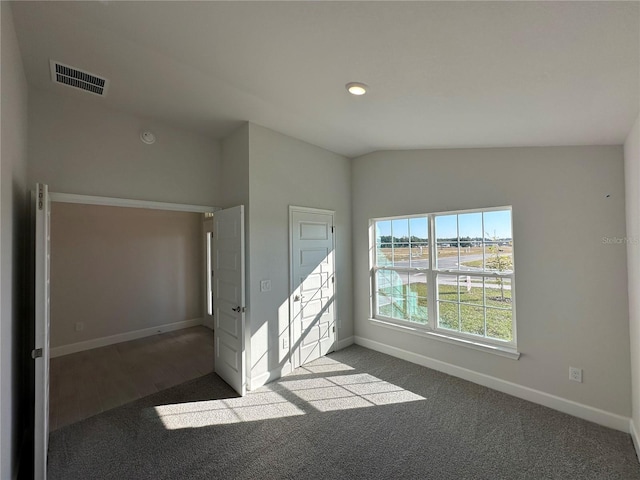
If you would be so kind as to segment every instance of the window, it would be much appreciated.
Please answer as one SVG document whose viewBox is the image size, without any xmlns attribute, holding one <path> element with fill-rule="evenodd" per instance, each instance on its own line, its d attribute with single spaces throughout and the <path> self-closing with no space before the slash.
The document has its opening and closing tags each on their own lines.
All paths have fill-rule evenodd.
<svg viewBox="0 0 640 480">
<path fill-rule="evenodd" d="M 483 345 L 500 346 L 513 350 L 516 344 L 512 220 L 511 207 L 495 208 L 377 219 L 372 220 L 373 237 L 371 269 L 373 286 L 372 318 L 426 332 Z"/>
</svg>

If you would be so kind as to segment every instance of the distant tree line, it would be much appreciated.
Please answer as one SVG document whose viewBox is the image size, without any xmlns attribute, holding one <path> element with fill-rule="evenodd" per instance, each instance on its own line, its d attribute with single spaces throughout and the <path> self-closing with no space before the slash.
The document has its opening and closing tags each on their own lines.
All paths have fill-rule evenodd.
<svg viewBox="0 0 640 480">
<path fill-rule="evenodd" d="M 385 236 L 380 236 L 379 241 L 382 248 L 389 248 L 393 242 L 394 247 L 409 247 L 411 243 L 413 245 L 420 244 L 424 245 L 428 244 L 428 238 L 423 238 L 415 236 L 392 237 L 390 234 Z M 483 237 L 462 237 L 438 238 L 438 243 L 444 244 L 448 244 L 451 246 L 457 246 L 459 241 L 460 247 L 465 248 L 465 247 L 480 246 L 483 241 Z M 484 238 L 484 244 L 509 244 L 512 239 L 510 238 Z"/>
<path fill-rule="evenodd" d="M 421 244 L 425 245 L 428 244 L 428 238 L 423 238 L 415 236 L 393 237 L 389 235 L 379 237 L 382 247 L 390 247 L 392 242 L 395 247 L 409 247 L 409 244 Z"/>
</svg>

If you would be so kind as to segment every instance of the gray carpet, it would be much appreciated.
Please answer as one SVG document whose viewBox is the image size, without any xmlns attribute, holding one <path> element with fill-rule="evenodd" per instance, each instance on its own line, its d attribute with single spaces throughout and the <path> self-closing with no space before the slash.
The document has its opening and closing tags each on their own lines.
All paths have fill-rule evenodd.
<svg viewBox="0 0 640 480">
<path fill-rule="evenodd" d="M 397 479 L 607 479 L 640 479 L 640 468 L 629 435 L 615 431 L 422 367 L 354 345 L 296 370 L 293 374 L 240 398 L 213 373 L 52 432 L 49 465 L 51 479 Z"/>
</svg>

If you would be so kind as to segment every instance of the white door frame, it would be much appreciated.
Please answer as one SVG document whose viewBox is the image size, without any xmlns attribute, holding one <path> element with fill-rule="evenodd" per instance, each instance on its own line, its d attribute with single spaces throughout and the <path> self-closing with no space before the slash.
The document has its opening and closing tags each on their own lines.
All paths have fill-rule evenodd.
<svg viewBox="0 0 640 480">
<path fill-rule="evenodd" d="M 50 208 L 50 199 L 47 185 L 38 183 L 35 191 L 32 191 L 32 206 L 34 210 L 32 216 L 34 240 L 34 298 L 34 348 L 31 353 L 34 363 L 34 455 L 34 480 L 47 480 L 47 467 L 49 436 L 49 379 L 50 369 L 49 365 L 50 357 L 49 347 L 50 317 L 50 225 L 51 221 Z"/>
<path fill-rule="evenodd" d="M 73 203 L 89 205 L 97 205 L 119 207 L 168 210 L 166 211 L 178 211 L 194 213 L 212 213 L 222 208 L 218 207 L 172 203 L 109 197 L 83 195 L 63 193 L 49 192 L 50 202 Z"/>
<path fill-rule="evenodd" d="M 334 347 L 329 351 L 334 351 L 335 347 L 338 343 L 339 327 L 339 323 L 337 305 L 337 291 L 338 281 L 336 273 L 337 268 L 335 259 L 336 243 L 336 234 L 335 230 L 336 218 L 336 212 L 333 210 L 322 209 L 311 207 L 305 207 L 289 205 L 289 298 L 289 348 L 288 357 L 291 363 L 293 369 L 298 368 L 296 350 L 294 349 L 293 326 L 294 312 L 293 310 L 294 306 L 292 297 L 295 285 L 293 263 L 293 220 L 294 212 L 323 214 L 332 216 L 334 228 L 332 232 L 332 247 L 334 254 L 334 313 L 335 311 L 334 320 L 336 327 L 334 339 Z"/>
</svg>

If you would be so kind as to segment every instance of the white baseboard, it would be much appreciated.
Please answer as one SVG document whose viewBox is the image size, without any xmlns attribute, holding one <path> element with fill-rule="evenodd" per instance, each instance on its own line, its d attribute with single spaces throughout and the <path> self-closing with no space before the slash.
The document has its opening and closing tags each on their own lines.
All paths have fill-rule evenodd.
<svg viewBox="0 0 640 480">
<path fill-rule="evenodd" d="M 354 336 L 351 336 L 344 339 L 340 340 L 336 343 L 336 346 L 335 351 L 340 350 L 345 348 L 355 343 L 355 341 Z"/>
<path fill-rule="evenodd" d="M 385 344 L 361 337 L 355 335 L 355 344 L 383 353 L 454 376 L 467 380 L 472 382 L 561 412 L 630 434 L 630 419 L 626 417 L 560 397 L 471 370 Z"/>
<path fill-rule="evenodd" d="M 201 325 L 204 323 L 202 318 L 192 319 L 133 331 L 89 340 L 61 346 L 50 349 L 50 358 L 53 358 L 69 354 L 133 340 L 158 334 L 190 327 Z"/>
<path fill-rule="evenodd" d="M 261 387 L 266 384 L 269 380 L 271 376 L 271 372 L 268 371 L 263 373 L 256 376 L 252 376 L 249 382 L 248 389 L 249 391 L 255 390 Z"/>
<path fill-rule="evenodd" d="M 640 462 L 640 439 L 638 436 L 638 432 L 635 427 L 633 418 L 632 420 L 631 418 L 629 422 L 629 427 L 630 433 L 636 453 L 637 457 Z"/>
<path fill-rule="evenodd" d="M 202 325 L 213 330 L 214 330 L 214 320 L 212 316 L 206 316 L 208 317 L 204 317 L 202 321 Z"/>
<path fill-rule="evenodd" d="M 293 371 L 293 368 L 291 362 L 286 362 L 279 368 L 265 372 L 256 376 L 252 376 L 248 383 L 248 390 L 255 390 L 263 386 L 268 383 L 287 375 Z"/>
<path fill-rule="evenodd" d="M 247 380 L 247 386 L 248 390 L 255 390 L 263 386 L 268 383 L 287 375 L 293 371 L 292 363 L 287 362 L 280 368 L 262 373 L 255 376 L 251 376 L 251 378 Z M 336 351 L 345 348 L 354 343 L 354 337 L 352 336 L 336 342 Z"/>
<path fill-rule="evenodd" d="M 289 362 L 288 362 L 283 365 L 283 367 L 278 371 L 279 376 L 285 376 L 289 374 L 293 371 L 293 367 L 291 363 Z"/>
</svg>

